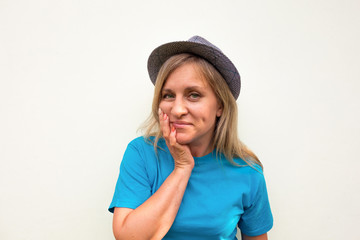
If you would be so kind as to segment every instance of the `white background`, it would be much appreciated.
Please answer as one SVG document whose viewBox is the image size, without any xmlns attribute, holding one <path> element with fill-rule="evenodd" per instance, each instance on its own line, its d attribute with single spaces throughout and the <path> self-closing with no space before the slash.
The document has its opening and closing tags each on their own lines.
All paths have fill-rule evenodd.
<svg viewBox="0 0 360 240">
<path fill-rule="evenodd" d="M 153 1 L 64 0 L 60 1 L 38 0 L 0 0 L 0 240 L 45 239 L 113 239 L 111 225 L 112 215 L 106 211 L 111 200 L 122 156 L 128 142 L 139 134 L 135 131 L 149 114 L 153 91 L 146 69 L 147 57 L 154 48 L 165 42 L 187 39 L 194 35 L 203 36 L 222 49 L 238 68 L 242 77 L 242 90 L 238 100 L 240 137 L 263 161 L 275 223 L 268 237 L 276 240 L 331 239 L 359 239 L 360 211 L 359 171 L 360 127 L 360 0 L 333 0 L 211 1 L 207 0 Z"/>
</svg>

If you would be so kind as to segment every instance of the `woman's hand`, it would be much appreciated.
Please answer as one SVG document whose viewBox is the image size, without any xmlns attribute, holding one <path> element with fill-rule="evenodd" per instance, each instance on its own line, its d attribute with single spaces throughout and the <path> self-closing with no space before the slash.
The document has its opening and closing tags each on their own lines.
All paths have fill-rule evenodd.
<svg viewBox="0 0 360 240">
<path fill-rule="evenodd" d="M 164 138 L 172 156 L 173 156 L 175 164 L 175 169 L 190 169 L 192 170 L 194 166 L 194 159 L 190 151 L 190 148 L 186 145 L 182 145 L 177 142 L 176 137 L 176 131 L 175 127 L 171 126 L 170 125 L 169 118 L 159 107 L 159 115 L 160 129 L 162 132 Z"/>
</svg>

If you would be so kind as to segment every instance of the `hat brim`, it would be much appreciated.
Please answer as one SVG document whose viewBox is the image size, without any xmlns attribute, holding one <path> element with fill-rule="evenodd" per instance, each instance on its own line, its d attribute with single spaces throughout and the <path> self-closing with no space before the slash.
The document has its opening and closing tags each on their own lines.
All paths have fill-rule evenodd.
<svg viewBox="0 0 360 240">
<path fill-rule="evenodd" d="M 153 50 L 149 57 L 148 62 L 148 70 L 151 81 L 155 84 L 157 76 L 161 67 L 165 62 L 168 59 L 172 56 L 183 53 L 187 53 L 195 55 L 205 59 L 215 67 L 223 77 L 227 83 L 235 99 L 237 99 L 239 95 L 241 86 L 240 76 L 236 68 L 227 56 L 223 54 L 220 50 L 200 43 L 187 41 L 178 41 L 164 44 L 160 46 Z"/>
</svg>

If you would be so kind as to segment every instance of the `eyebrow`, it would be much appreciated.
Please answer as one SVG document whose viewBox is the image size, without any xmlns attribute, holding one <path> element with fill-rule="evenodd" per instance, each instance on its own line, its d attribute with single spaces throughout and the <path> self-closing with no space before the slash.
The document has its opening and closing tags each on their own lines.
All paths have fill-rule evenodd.
<svg viewBox="0 0 360 240">
<path fill-rule="evenodd" d="M 195 86 L 190 86 L 185 88 L 185 92 L 188 92 L 193 90 L 200 91 L 204 88 L 197 85 L 193 85 Z M 169 88 L 164 88 L 163 87 L 162 92 L 173 92 L 173 90 Z"/>
</svg>

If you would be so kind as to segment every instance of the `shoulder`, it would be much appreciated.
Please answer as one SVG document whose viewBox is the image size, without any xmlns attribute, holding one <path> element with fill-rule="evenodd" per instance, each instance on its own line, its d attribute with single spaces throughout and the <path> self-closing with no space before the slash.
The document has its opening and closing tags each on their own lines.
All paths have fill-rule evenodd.
<svg viewBox="0 0 360 240">
<path fill-rule="evenodd" d="M 242 159 L 240 158 L 234 158 L 234 162 L 240 166 L 234 166 L 236 173 L 237 171 L 237 176 L 243 181 L 245 180 L 253 190 L 259 188 L 260 186 L 265 184 L 265 179 L 262 167 L 258 164 L 253 163 L 255 164 L 250 165 Z"/>
<path fill-rule="evenodd" d="M 143 136 L 139 136 L 141 137 L 138 137 L 129 142 L 128 147 L 127 145 L 128 150 L 129 148 L 132 149 L 139 151 L 154 151 L 153 143 L 153 139 L 151 138 L 146 138 Z"/>
<path fill-rule="evenodd" d="M 141 136 L 134 139 L 129 142 L 125 151 L 121 164 L 121 168 L 126 169 L 128 169 L 128 171 L 134 171 L 134 169 L 146 169 L 150 166 L 155 164 L 154 163 L 156 159 L 156 153 L 153 146 L 145 137 Z"/>
<path fill-rule="evenodd" d="M 141 136 L 134 139 L 129 142 L 128 146 L 139 147 L 147 147 L 145 148 L 152 147 L 152 148 L 154 147 L 155 137 L 151 136 L 147 137 L 143 136 Z M 158 141 L 158 146 L 161 147 L 165 145 L 166 145 L 163 138 L 160 138 Z"/>
<path fill-rule="evenodd" d="M 237 184 L 242 186 L 246 189 L 246 193 L 243 197 L 243 207 L 247 208 L 253 205 L 257 201 L 267 201 L 267 191 L 265 177 L 261 166 L 257 164 L 249 165 L 246 162 L 239 158 L 236 159 L 234 159 L 235 162 L 241 165 L 241 167 L 235 167 L 239 169 L 237 169 L 236 180 Z"/>
<path fill-rule="evenodd" d="M 158 151 L 155 151 L 154 145 L 155 137 L 150 137 L 140 136 L 130 141 L 127 147 L 126 152 L 130 152 L 135 153 L 141 157 L 147 158 L 156 156 Z M 157 149 L 160 150 L 167 150 L 167 147 L 165 141 L 161 137 L 158 141 L 157 145 Z"/>
<path fill-rule="evenodd" d="M 245 162 L 242 158 L 236 157 L 232 160 L 238 165 L 234 165 L 235 167 L 240 168 L 246 173 L 252 175 L 260 177 L 263 176 L 263 170 L 261 166 L 259 164 L 253 163 L 250 161 Z"/>
<path fill-rule="evenodd" d="M 147 138 L 143 137 L 145 136 L 142 136 L 138 137 L 134 139 L 129 142 L 128 146 L 141 147 L 139 146 L 149 145 L 150 143 Z"/>
<path fill-rule="evenodd" d="M 153 151 L 151 144 L 147 143 L 146 139 L 143 137 L 137 137 L 129 142 L 127 146 L 124 154 L 123 161 L 128 159 L 132 159 L 130 160 L 134 161 L 134 159 L 142 158 L 142 156 L 146 155 L 150 152 Z"/>
<path fill-rule="evenodd" d="M 164 151 L 157 148 L 157 150 L 154 149 L 154 138 L 147 138 L 143 137 L 138 137 L 132 140 L 128 145 L 121 163 L 120 172 L 122 168 L 124 173 L 126 172 L 134 174 L 138 177 L 145 176 L 152 182 L 156 179 L 158 174 L 161 169 L 165 172 L 168 172 L 163 169 L 171 169 L 173 162 L 171 159 L 171 155 L 166 148 Z M 164 143 L 162 143 L 163 139 L 159 139 L 158 145 L 167 145 Z"/>
</svg>

